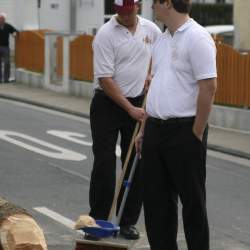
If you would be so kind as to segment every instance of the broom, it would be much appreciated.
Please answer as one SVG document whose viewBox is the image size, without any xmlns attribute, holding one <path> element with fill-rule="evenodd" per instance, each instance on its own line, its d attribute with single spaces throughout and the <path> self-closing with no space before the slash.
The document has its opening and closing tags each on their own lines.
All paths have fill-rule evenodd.
<svg viewBox="0 0 250 250">
<path fill-rule="evenodd" d="M 75 250 L 129 250 L 129 245 L 127 244 L 122 244 L 118 242 L 115 242 L 115 240 L 108 242 L 103 240 L 97 241 L 93 241 L 78 239 L 80 240 L 76 240 L 76 246 Z M 139 130 L 140 124 L 141 123 L 137 122 L 132 136 L 128 151 L 126 157 L 119 180 L 116 187 L 115 192 L 114 198 L 112 204 L 109 214 L 108 219 L 108 221 L 111 221 L 115 214 L 118 199 L 122 186 L 124 182 L 125 175 L 127 170 L 128 164 L 134 145 L 135 138 Z M 129 176 L 128 181 L 126 181 L 125 189 L 120 207 L 116 221 L 116 224 L 119 225 L 126 201 L 130 187 L 130 183 L 131 183 L 134 176 L 135 171 L 137 163 L 139 158 L 139 154 L 136 154 L 133 162 Z M 146 95 L 145 95 L 142 106 L 142 108 L 144 108 L 146 103 Z"/>
</svg>

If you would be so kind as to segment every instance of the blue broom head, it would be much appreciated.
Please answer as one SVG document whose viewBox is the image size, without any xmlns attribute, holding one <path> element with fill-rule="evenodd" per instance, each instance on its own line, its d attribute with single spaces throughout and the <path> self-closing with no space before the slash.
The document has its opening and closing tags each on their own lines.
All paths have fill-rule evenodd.
<svg viewBox="0 0 250 250">
<path fill-rule="evenodd" d="M 100 227 L 87 227 L 81 228 L 81 230 L 88 234 L 92 235 L 93 236 L 101 238 L 114 236 L 114 235 L 118 233 L 120 229 L 120 227 L 110 222 L 103 220 L 96 220 L 96 224 Z"/>
</svg>

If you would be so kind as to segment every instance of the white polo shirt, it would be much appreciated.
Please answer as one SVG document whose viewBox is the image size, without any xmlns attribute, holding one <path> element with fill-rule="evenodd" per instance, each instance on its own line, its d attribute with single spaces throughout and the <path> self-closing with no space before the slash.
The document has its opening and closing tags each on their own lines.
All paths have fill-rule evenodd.
<svg viewBox="0 0 250 250">
<path fill-rule="evenodd" d="M 147 99 L 146 110 L 149 115 L 156 118 L 165 119 L 172 117 L 182 117 L 195 116 L 196 112 L 198 92 L 198 81 L 204 79 L 213 78 L 217 77 L 216 64 L 216 49 L 215 44 L 209 33 L 205 29 L 192 19 L 191 18 L 177 30 L 172 37 L 168 29 L 155 44 L 152 53 L 152 67 L 153 78 L 149 90 Z"/>
<path fill-rule="evenodd" d="M 113 16 L 110 21 L 103 25 L 98 32 L 93 42 L 94 60 L 94 73 L 95 81 L 94 88 L 101 88 L 99 84 L 98 78 L 105 77 L 112 77 L 120 88 L 124 96 L 129 97 L 135 97 L 141 95 L 143 90 L 151 57 L 152 45 L 162 33 L 158 27 L 152 22 L 138 16 L 138 23 L 136 31 L 133 36 L 126 27 L 119 24 L 116 19 L 116 16 Z"/>
</svg>

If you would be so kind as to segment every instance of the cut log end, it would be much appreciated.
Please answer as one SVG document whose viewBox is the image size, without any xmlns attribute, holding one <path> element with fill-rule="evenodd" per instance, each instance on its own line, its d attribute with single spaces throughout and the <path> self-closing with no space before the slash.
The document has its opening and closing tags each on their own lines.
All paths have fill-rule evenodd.
<svg viewBox="0 0 250 250">
<path fill-rule="evenodd" d="M 0 250 L 47 250 L 47 247 L 44 235 L 42 230 L 35 221 L 32 217 L 26 210 L 11 203 L 1 198 L 0 199 Z"/>
</svg>

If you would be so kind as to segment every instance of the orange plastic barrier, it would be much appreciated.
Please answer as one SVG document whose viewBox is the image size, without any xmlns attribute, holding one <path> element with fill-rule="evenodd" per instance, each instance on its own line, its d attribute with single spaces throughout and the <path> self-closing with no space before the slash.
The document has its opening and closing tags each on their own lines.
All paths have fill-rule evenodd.
<svg viewBox="0 0 250 250">
<path fill-rule="evenodd" d="M 244 54 L 240 53 L 234 49 L 232 47 L 222 43 L 217 43 L 217 59 L 218 81 L 218 86 L 215 101 L 215 103 L 219 104 L 236 106 L 241 107 L 250 107 L 250 54 Z"/>
<path fill-rule="evenodd" d="M 42 30 L 38 31 L 24 31 L 19 33 L 19 34 L 16 38 L 16 48 L 15 55 L 16 67 L 18 68 L 22 68 L 35 72 L 43 72 L 44 70 L 44 52 L 45 40 L 44 35 L 46 31 L 45 30 Z"/>
<path fill-rule="evenodd" d="M 89 81 L 93 81 L 93 56 L 92 45 L 93 37 L 88 35 L 81 35 L 71 42 L 70 49 L 70 74 L 73 79 L 80 80 Z"/>
</svg>

